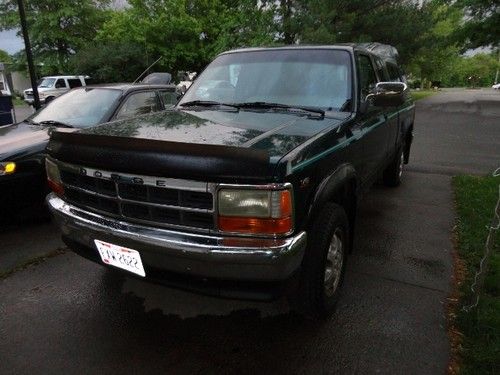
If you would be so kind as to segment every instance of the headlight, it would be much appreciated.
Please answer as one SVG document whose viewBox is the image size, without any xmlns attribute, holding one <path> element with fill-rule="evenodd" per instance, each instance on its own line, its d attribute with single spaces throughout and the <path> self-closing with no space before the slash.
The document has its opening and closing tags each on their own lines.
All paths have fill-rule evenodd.
<svg viewBox="0 0 500 375">
<path fill-rule="evenodd" d="M 219 230 L 227 232 L 236 233 L 269 234 L 282 234 L 289 233 L 293 229 L 292 210 L 292 195 L 290 189 L 280 190 L 240 189 L 220 189 L 218 195 L 218 220 Z"/>
<path fill-rule="evenodd" d="M 15 172 L 16 168 L 16 163 L 14 162 L 0 162 L 0 176 L 5 175 L 12 174 Z"/>
<path fill-rule="evenodd" d="M 48 159 L 45 160 L 45 161 L 47 177 L 49 187 L 57 194 L 59 195 L 63 195 L 64 193 L 64 188 L 60 177 L 60 173 L 57 165 L 53 162 Z"/>
</svg>

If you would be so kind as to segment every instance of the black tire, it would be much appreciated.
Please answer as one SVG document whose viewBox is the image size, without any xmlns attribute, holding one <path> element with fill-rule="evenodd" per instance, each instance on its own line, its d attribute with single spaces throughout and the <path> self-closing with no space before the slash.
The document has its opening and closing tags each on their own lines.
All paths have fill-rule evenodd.
<svg viewBox="0 0 500 375">
<path fill-rule="evenodd" d="M 293 305 L 298 312 L 311 318 L 322 319 L 329 317 L 334 312 L 339 296 L 339 291 L 342 284 L 345 270 L 346 256 L 349 251 L 349 224 L 347 216 L 343 208 L 335 203 L 328 203 L 318 216 L 309 232 L 308 243 L 302 266 L 299 284 L 292 300 Z M 331 270 L 335 268 L 330 258 L 331 253 L 330 249 L 335 240 L 334 236 L 340 237 L 340 266 L 334 276 L 336 280 L 331 280 L 327 284 L 327 267 L 329 266 Z"/>
<path fill-rule="evenodd" d="M 47 104 L 54 100 L 56 98 L 52 96 L 50 96 L 46 98 L 45 103 L 46 104 Z"/>
<path fill-rule="evenodd" d="M 383 173 L 383 182 L 385 186 L 392 187 L 396 187 L 400 185 L 402 178 L 404 166 L 404 147 L 401 147 L 398 151 L 392 162 L 388 166 Z"/>
</svg>

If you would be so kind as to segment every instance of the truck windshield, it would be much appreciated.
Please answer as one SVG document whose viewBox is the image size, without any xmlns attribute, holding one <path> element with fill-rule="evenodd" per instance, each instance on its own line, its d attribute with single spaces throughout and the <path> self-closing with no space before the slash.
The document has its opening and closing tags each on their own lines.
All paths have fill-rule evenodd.
<svg viewBox="0 0 500 375">
<path fill-rule="evenodd" d="M 269 50 L 236 52 L 222 55 L 215 59 L 194 82 L 179 104 L 195 101 L 211 101 L 229 104 L 233 103 L 255 103 L 259 102 L 276 103 L 292 106 L 314 107 L 329 111 L 337 111 L 346 106 L 351 98 L 352 78 L 350 54 L 346 51 L 327 49 L 277 49 Z"/>
<path fill-rule="evenodd" d="M 41 80 L 38 86 L 38 87 L 43 88 L 48 88 L 52 87 L 56 79 L 54 78 L 45 78 Z"/>
<path fill-rule="evenodd" d="M 91 88 L 81 88 L 72 90 L 65 94 L 55 99 L 46 106 L 32 116 L 28 121 L 38 123 L 58 122 L 79 128 L 83 128 L 95 125 L 105 120 L 105 116 L 109 113 L 110 109 L 115 107 L 116 103 L 123 91 L 115 89 Z"/>
</svg>

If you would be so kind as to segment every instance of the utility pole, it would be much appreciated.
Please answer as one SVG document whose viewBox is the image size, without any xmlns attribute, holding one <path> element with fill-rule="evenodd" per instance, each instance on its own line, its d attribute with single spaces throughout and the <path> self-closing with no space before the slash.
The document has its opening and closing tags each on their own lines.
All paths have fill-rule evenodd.
<svg viewBox="0 0 500 375">
<path fill-rule="evenodd" d="M 27 28 L 25 10 L 23 0 L 17 0 L 21 25 L 24 41 L 29 73 L 33 92 L 34 102 L 34 107 L 37 111 L 40 107 L 40 103 L 38 91 L 37 86 L 37 82 L 34 68 L 33 59 L 29 37 Z"/>
</svg>

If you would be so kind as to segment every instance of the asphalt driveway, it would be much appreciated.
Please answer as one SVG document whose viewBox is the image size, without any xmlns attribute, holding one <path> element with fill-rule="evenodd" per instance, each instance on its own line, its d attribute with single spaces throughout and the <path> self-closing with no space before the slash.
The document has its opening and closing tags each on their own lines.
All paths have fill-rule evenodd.
<svg viewBox="0 0 500 375">
<path fill-rule="evenodd" d="M 452 251 L 451 232 L 454 219 L 450 176 L 458 172 L 487 174 L 500 164 L 500 94 L 477 90 L 444 92 L 418 103 L 413 154 L 402 186 L 394 190 L 376 185 L 361 204 L 355 251 L 349 261 L 344 290 L 337 311 L 330 321 L 322 324 L 307 321 L 289 312 L 285 303 L 262 304 L 214 299 L 173 290 L 132 279 L 124 279 L 69 252 L 14 273 L 0 282 L 0 374 L 39 373 L 167 373 L 171 374 L 276 373 L 372 373 L 441 374 L 445 372 L 449 357 L 449 345 L 446 330 L 445 307 L 452 277 Z M 13 228 L 0 234 L 0 244 L 11 244 L 0 249 L 0 265 L 7 254 L 30 245 L 34 250 L 52 240 L 57 246 L 57 236 L 47 227 L 33 225 L 30 230 Z"/>
</svg>

